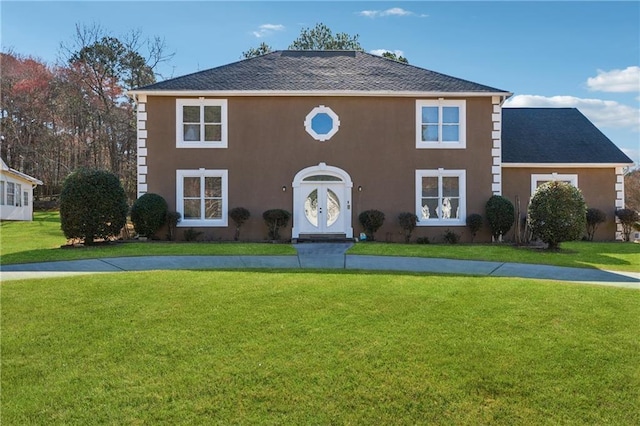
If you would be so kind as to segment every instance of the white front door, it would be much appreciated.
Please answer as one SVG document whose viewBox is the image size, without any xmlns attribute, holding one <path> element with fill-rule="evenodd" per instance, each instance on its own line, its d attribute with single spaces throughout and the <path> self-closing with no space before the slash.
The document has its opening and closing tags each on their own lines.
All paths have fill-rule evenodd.
<svg viewBox="0 0 640 426">
<path fill-rule="evenodd" d="M 293 238 L 298 238 L 302 235 L 342 235 L 347 238 L 353 238 L 353 231 L 351 225 L 351 191 L 352 185 L 349 175 L 339 169 L 322 164 L 318 166 L 307 168 L 297 174 L 293 184 L 294 194 Z"/>
</svg>

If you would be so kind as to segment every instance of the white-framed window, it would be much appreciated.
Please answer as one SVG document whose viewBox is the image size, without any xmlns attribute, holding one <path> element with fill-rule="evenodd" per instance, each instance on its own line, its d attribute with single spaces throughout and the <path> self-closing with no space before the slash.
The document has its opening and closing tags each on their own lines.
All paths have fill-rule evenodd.
<svg viewBox="0 0 640 426">
<path fill-rule="evenodd" d="M 201 227 L 224 227 L 228 225 L 228 170 L 220 170 L 194 169 L 196 170 L 176 170 L 176 195 L 177 211 L 183 216 L 177 226 L 184 227 L 196 226 Z"/>
<path fill-rule="evenodd" d="M 462 149 L 466 148 L 466 102 L 463 100 L 416 100 L 416 148 L 453 149 Z"/>
<path fill-rule="evenodd" d="M 531 195 L 533 196 L 538 187 L 546 183 L 553 181 L 557 181 L 566 182 L 578 188 L 578 174 L 564 174 L 553 173 L 549 174 L 531 174 Z"/>
<path fill-rule="evenodd" d="M 5 205 L 5 181 L 0 181 L 0 205 Z"/>
<path fill-rule="evenodd" d="M 435 170 L 416 170 L 416 214 L 418 218 L 418 226 L 466 226 L 466 170 L 455 170 L 437 169 Z"/>
<path fill-rule="evenodd" d="M 176 99 L 176 147 L 181 148 L 227 148 L 228 143 L 227 138 L 228 129 L 227 120 L 227 100 L 223 99 Z"/>
<path fill-rule="evenodd" d="M 304 124 L 305 125 L 305 129 L 314 139 L 322 142 L 328 140 L 339 131 L 340 121 L 338 116 L 331 108 L 321 105 L 320 106 L 313 108 L 311 112 L 306 116 Z"/>
<path fill-rule="evenodd" d="M 15 187 L 15 195 L 16 205 L 17 207 L 21 207 L 22 205 L 22 200 L 21 196 L 22 192 L 22 185 L 20 184 L 16 184 Z"/>
<path fill-rule="evenodd" d="M 29 204 L 29 193 L 28 191 L 24 191 L 23 194 L 23 206 L 28 206 Z"/>
<path fill-rule="evenodd" d="M 7 198 L 6 196 L 7 205 L 11 206 L 15 206 L 15 183 L 11 182 L 7 182 Z"/>
</svg>

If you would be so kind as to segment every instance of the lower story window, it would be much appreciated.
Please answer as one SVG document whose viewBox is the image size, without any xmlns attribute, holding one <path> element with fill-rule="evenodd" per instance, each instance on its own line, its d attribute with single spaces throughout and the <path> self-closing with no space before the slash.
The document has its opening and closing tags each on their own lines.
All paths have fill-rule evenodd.
<svg viewBox="0 0 640 426">
<path fill-rule="evenodd" d="M 28 206 L 29 204 L 29 193 L 26 191 L 24 191 L 23 194 L 23 206 Z"/>
<path fill-rule="evenodd" d="M 176 199 L 178 212 L 182 214 L 182 219 L 177 226 L 185 226 L 220 227 L 227 226 L 228 195 L 227 170 L 217 170 L 197 169 L 195 170 L 177 170 L 176 174 L 177 178 Z"/>
<path fill-rule="evenodd" d="M 7 182 L 7 205 L 11 206 L 15 206 L 15 184 L 12 182 Z"/>
<path fill-rule="evenodd" d="M 431 226 L 466 225 L 466 170 L 453 170 L 438 169 L 434 170 L 416 170 L 416 214 L 419 220 L 417 226 Z"/>
</svg>

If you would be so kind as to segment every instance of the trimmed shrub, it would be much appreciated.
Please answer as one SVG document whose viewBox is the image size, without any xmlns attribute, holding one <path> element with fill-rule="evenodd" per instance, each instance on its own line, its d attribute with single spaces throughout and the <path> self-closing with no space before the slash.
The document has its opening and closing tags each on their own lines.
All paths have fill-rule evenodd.
<svg viewBox="0 0 640 426">
<path fill-rule="evenodd" d="M 488 201 L 485 206 L 487 219 L 492 235 L 495 240 L 499 240 L 501 236 L 503 236 L 510 230 L 514 223 L 515 210 L 511 201 L 505 197 L 497 195 L 493 195 Z"/>
<path fill-rule="evenodd" d="M 430 244 L 430 241 L 428 237 L 418 237 L 416 241 L 417 244 Z"/>
<path fill-rule="evenodd" d="M 203 233 L 202 231 L 198 231 L 192 228 L 188 228 L 190 229 L 185 230 L 184 235 L 185 241 L 190 242 L 194 242 L 198 240 L 198 239 Z"/>
<path fill-rule="evenodd" d="M 117 236 L 126 223 L 128 208 L 126 194 L 118 178 L 113 173 L 103 170 L 81 169 L 70 174 L 64 181 L 60 197 L 60 208 L 61 228 L 67 239 L 79 239 L 89 245 L 93 243 L 95 239 L 106 239 Z"/>
<path fill-rule="evenodd" d="M 596 208 L 588 208 L 586 214 L 586 223 L 587 237 L 588 241 L 593 241 L 594 235 L 598 226 L 606 220 L 606 214 L 602 211 Z"/>
<path fill-rule="evenodd" d="M 168 233 L 167 238 L 172 241 L 175 239 L 175 233 L 177 225 L 181 221 L 182 216 L 180 212 L 173 211 L 171 212 L 167 212 L 166 217 L 166 221 L 168 228 Z"/>
<path fill-rule="evenodd" d="M 478 214 L 475 213 L 470 215 L 467 218 L 467 226 L 469 229 L 471 233 L 472 237 L 471 241 L 473 242 L 477 234 L 482 227 L 483 221 L 482 215 Z"/>
<path fill-rule="evenodd" d="M 411 235 L 417 224 L 418 218 L 414 213 L 407 212 L 399 213 L 398 220 L 400 225 L 403 231 L 405 238 L 405 243 L 410 243 Z"/>
<path fill-rule="evenodd" d="M 282 227 L 286 227 L 291 216 L 291 213 L 285 210 L 281 209 L 271 209 L 263 212 L 263 218 L 267 226 L 268 230 L 268 238 L 271 240 L 280 240 L 279 229 Z"/>
<path fill-rule="evenodd" d="M 367 210 L 360 213 L 359 218 L 360 223 L 363 227 L 369 241 L 375 241 L 374 235 L 377 230 L 383 225 L 385 218 L 384 213 L 378 210 Z"/>
<path fill-rule="evenodd" d="M 548 249 L 557 249 L 561 242 L 581 239 L 586 225 L 586 205 L 580 190 L 569 183 L 557 181 L 553 181 L 542 185 L 536 191 L 531 200 L 528 211 L 528 219 L 533 235 L 548 245 Z"/>
<path fill-rule="evenodd" d="M 168 205 L 163 197 L 154 193 L 145 193 L 135 201 L 131 209 L 131 220 L 134 226 L 135 231 L 141 236 L 152 237 L 160 227 L 164 225 L 167 219 Z"/>
<path fill-rule="evenodd" d="M 447 229 L 444 234 L 444 242 L 450 244 L 456 244 L 458 243 L 460 239 L 460 235 L 449 229 Z"/>
<path fill-rule="evenodd" d="M 241 226 L 248 220 L 250 216 L 250 212 L 245 208 L 241 207 L 237 207 L 229 210 L 229 217 L 235 222 L 236 228 L 234 238 L 235 242 L 239 240 Z"/>
<path fill-rule="evenodd" d="M 623 229 L 623 235 L 624 241 L 630 241 L 630 235 L 634 226 L 636 222 L 640 221 L 640 215 L 635 210 L 629 209 L 618 209 L 615 213 L 618 218 L 619 219 Z"/>
</svg>

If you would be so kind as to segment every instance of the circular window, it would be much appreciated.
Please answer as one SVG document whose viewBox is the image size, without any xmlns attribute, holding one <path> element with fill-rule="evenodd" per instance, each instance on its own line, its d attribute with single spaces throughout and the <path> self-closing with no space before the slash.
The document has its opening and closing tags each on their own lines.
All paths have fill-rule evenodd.
<svg viewBox="0 0 640 426">
<path fill-rule="evenodd" d="M 323 105 L 316 107 L 307 115 L 304 123 L 306 131 L 316 140 L 321 141 L 329 140 L 338 131 L 340 123 L 338 116 L 330 108 Z"/>
</svg>

